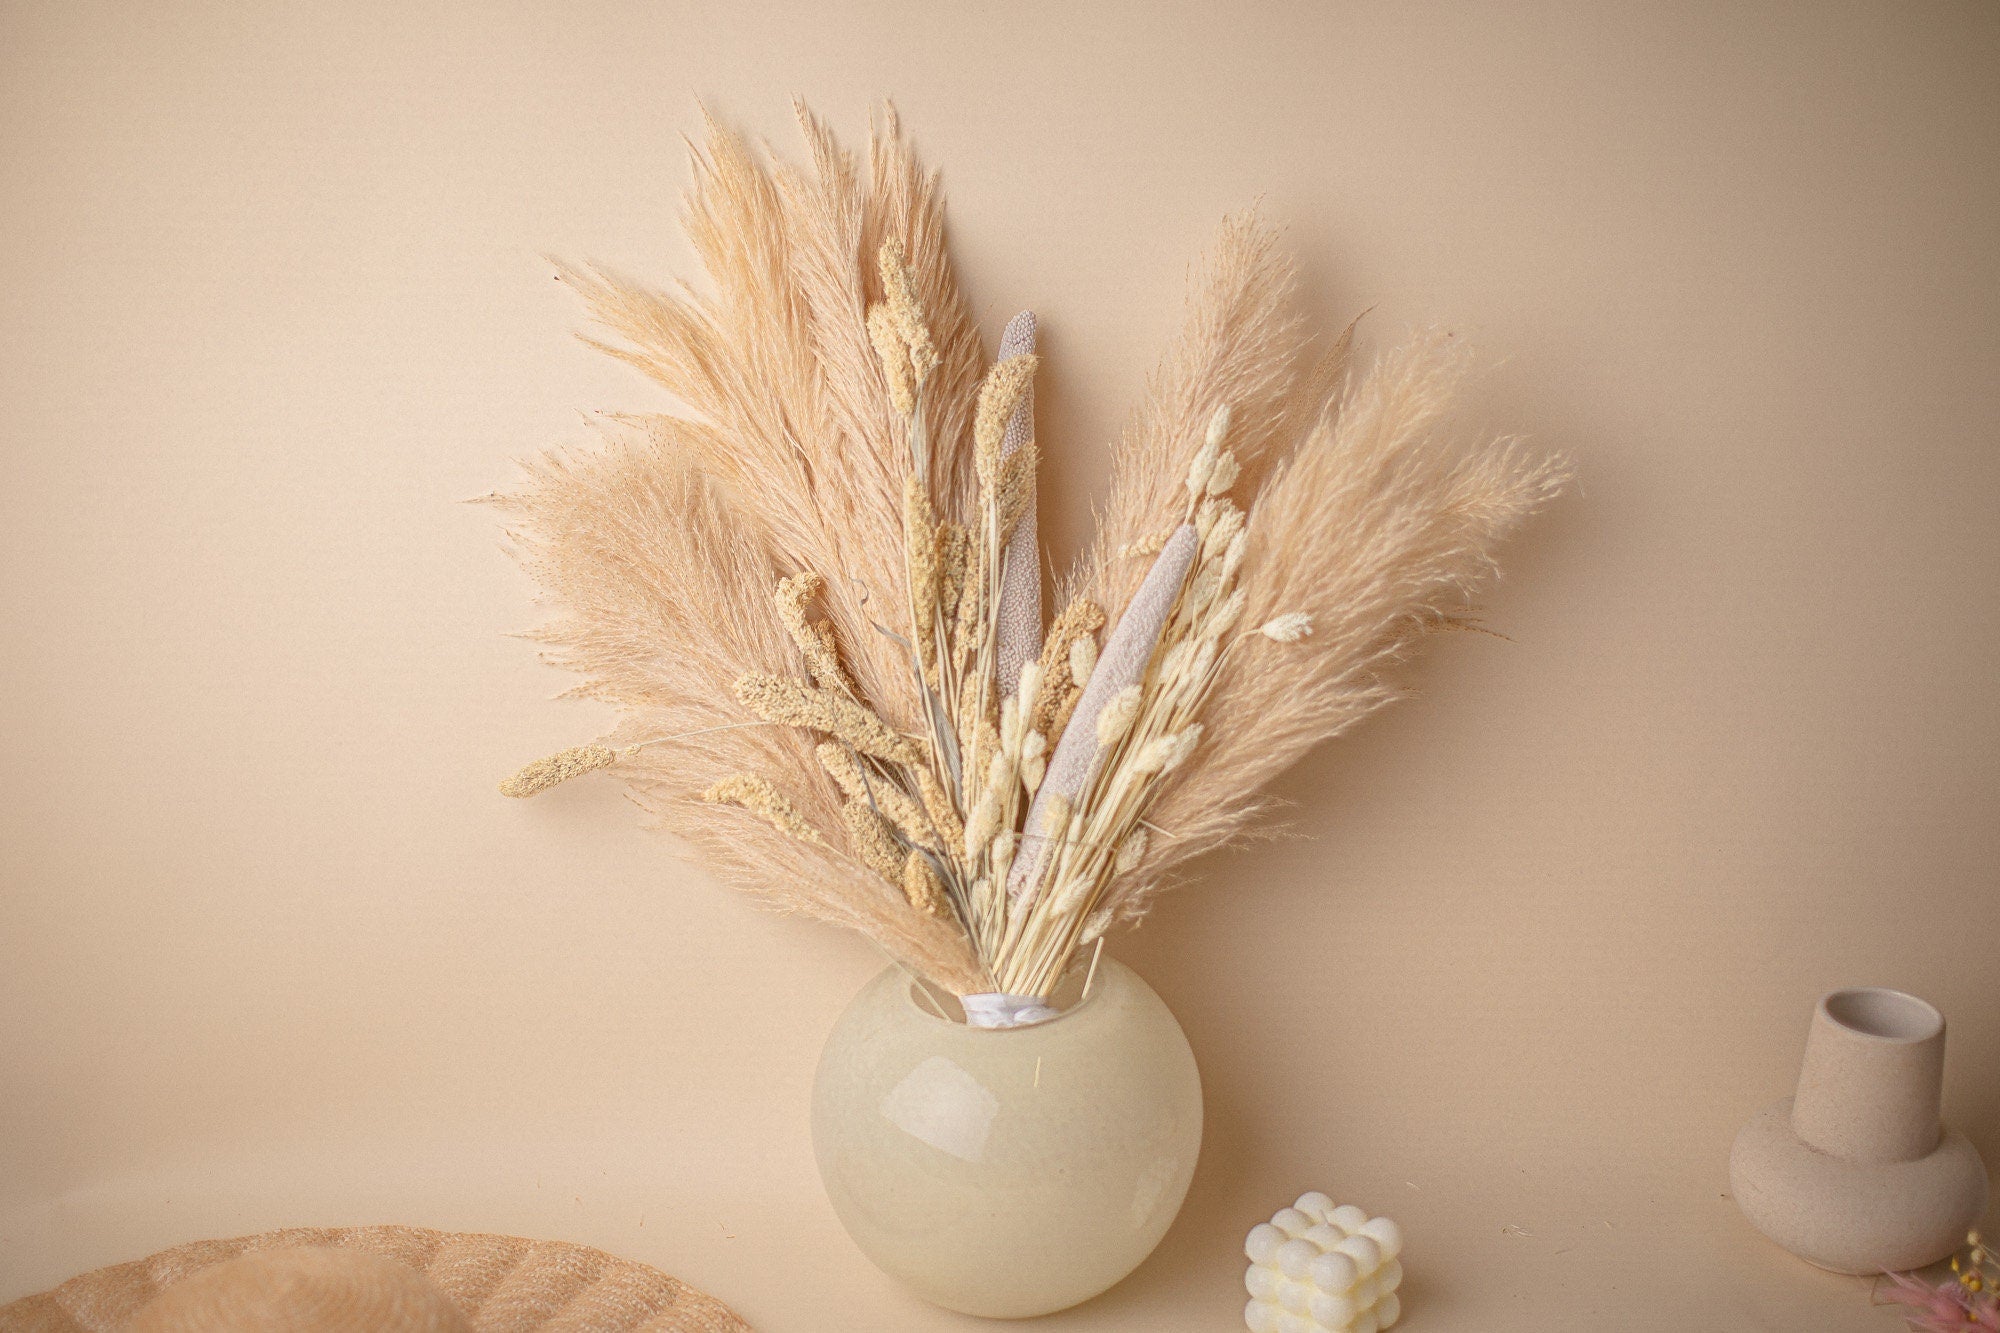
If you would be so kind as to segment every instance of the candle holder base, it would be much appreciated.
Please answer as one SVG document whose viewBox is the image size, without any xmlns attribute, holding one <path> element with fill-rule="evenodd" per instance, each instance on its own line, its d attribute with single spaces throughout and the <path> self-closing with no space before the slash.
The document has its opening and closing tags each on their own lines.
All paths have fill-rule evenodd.
<svg viewBox="0 0 2000 1333">
<path fill-rule="evenodd" d="M 1848 1275 L 1914 1270 L 1949 1256 L 1963 1243 L 1965 1232 L 1983 1215 L 1987 1201 L 1987 1176 L 1978 1152 L 1964 1135 L 1946 1127 L 1932 1153 L 1909 1161 L 1876 1163 L 1846 1160 L 1815 1149 L 1800 1138 L 1792 1124 L 1793 1099 L 1788 1097 L 1763 1109 L 1740 1131 L 1731 1154 L 1730 1173 L 1735 1200 L 1750 1223 L 1776 1244 L 1820 1268 Z"/>
</svg>

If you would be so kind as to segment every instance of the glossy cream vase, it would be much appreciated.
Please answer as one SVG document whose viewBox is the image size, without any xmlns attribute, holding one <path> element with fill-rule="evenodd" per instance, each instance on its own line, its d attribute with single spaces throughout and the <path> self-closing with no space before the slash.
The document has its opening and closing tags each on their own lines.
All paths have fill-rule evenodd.
<svg viewBox="0 0 2000 1333">
<path fill-rule="evenodd" d="M 1134 972 L 1106 958 L 1084 999 L 1053 1020 L 1017 1029 L 975 1029 L 921 1008 L 906 974 L 892 967 L 874 979 L 845 1010 L 828 1039 L 814 1083 L 813 1144 L 828 1196 L 847 1231 L 870 1260 L 932 1303 L 989 1317 L 1025 1317 L 1058 1311 L 1105 1291 L 1136 1267 L 1155 1247 L 1180 1207 L 1198 1155 L 1202 1118 L 1200 1084 L 1191 1049 L 1170 1010 Z"/>
<path fill-rule="evenodd" d="M 1731 1154 L 1731 1182 L 1738 1204 L 1751 1223 L 1779 1245 L 1825 1269 L 1860 1274 L 1918 1269 L 1956 1250 L 1986 1207 L 1989 1184 L 1980 1157 L 1968 1140 L 1939 1121 L 1946 1023 L 1929 1003 L 1897 991 L 1865 987 L 1832 992 L 1820 1000 L 1812 1020 L 1795 1096 L 1766 1107 L 1741 1130 Z"/>
</svg>

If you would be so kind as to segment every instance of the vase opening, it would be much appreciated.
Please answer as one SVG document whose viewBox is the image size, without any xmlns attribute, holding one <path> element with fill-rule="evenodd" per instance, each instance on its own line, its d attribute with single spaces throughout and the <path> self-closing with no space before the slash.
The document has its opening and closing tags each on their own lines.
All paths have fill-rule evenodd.
<svg viewBox="0 0 2000 1333">
<path fill-rule="evenodd" d="M 1823 999 L 1822 1006 L 1828 1018 L 1837 1025 L 1858 1035 L 1899 1043 L 1913 1043 L 1929 1040 L 1943 1028 L 1944 1020 L 1937 1009 L 1915 996 L 1884 988 L 1857 988 L 1832 992 Z"/>
<path fill-rule="evenodd" d="M 931 1022 L 942 1022 L 957 1027 L 1000 1032 L 1043 1028 L 1069 1015 L 1092 999 L 1103 978 L 1098 977 L 1094 986 L 1086 958 L 1074 961 L 1045 1002 L 1055 1012 L 1053 1017 L 1011 1027 L 979 1028 L 968 1022 L 964 1008 L 957 996 L 912 977 L 904 996 L 910 1005 Z"/>
</svg>

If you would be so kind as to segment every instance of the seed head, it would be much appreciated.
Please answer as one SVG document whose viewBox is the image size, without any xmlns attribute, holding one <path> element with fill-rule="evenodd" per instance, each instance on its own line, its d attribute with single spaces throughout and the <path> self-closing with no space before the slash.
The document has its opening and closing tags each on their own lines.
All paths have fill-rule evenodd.
<svg viewBox="0 0 2000 1333">
<path fill-rule="evenodd" d="M 1311 614 L 1304 612 L 1291 612 L 1276 617 L 1259 627 L 1256 632 L 1271 640 L 1282 643 L 1294 643 L 1310 636 L 1313 630 Z"/>
<path fill-rule="evenodd" d="M 594 744 L 571 748 L 532 762 L 501 783 L 498 788 L 503 795 L 513 798 L 527 798 L 572 778 L 607 767 L 616 761 L 618 754 L 609 748 Z"/>
</svg>

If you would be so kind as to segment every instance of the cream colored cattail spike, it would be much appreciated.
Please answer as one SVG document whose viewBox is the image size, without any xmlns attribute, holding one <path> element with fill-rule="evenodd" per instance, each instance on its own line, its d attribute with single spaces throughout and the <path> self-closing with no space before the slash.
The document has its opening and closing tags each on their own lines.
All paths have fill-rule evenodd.
<svg viewBox="0 0 2000 1333">
<path fill-rule="evenodd" d="M 1029 884 L 1045 840 L 1039 833 L 1041 816 L 1051 799 L 1078 800 L 1099 751 L 1097 728 L 1099 716 L 1108 704 L 1126 688 L 1141 685 L 1161 633 L 1181 591 L 1199 545 L 1194 526 L 1185 524 L 1177 528 L 1151 567 L 1108 640 L 1056 747 L 1025 823 L 1022 845 L 1010 876 L 1009 891 L 1018 897 Z"/>
<path fill-rule="evenodd" d="M 1038 654 L 1042 640 L 1043 593 L 1036 508 L 1031 477 L 1028 505 L 1013 529 L 1006 546 L 998 612 L 998 683 L 1004 695 L 1011 695 L 1016 688 L 1023 664 Z M 1034 439 L 1034 389 L 1030 380 L 1010 418 L 1003 437 L 1001 458 L 1010 457 Z M 998 353 L 1001 361 L 1035 352 L 1037 325 L 1033 311 L 1022 311 L 1007 324 Z"/>
</svg>

